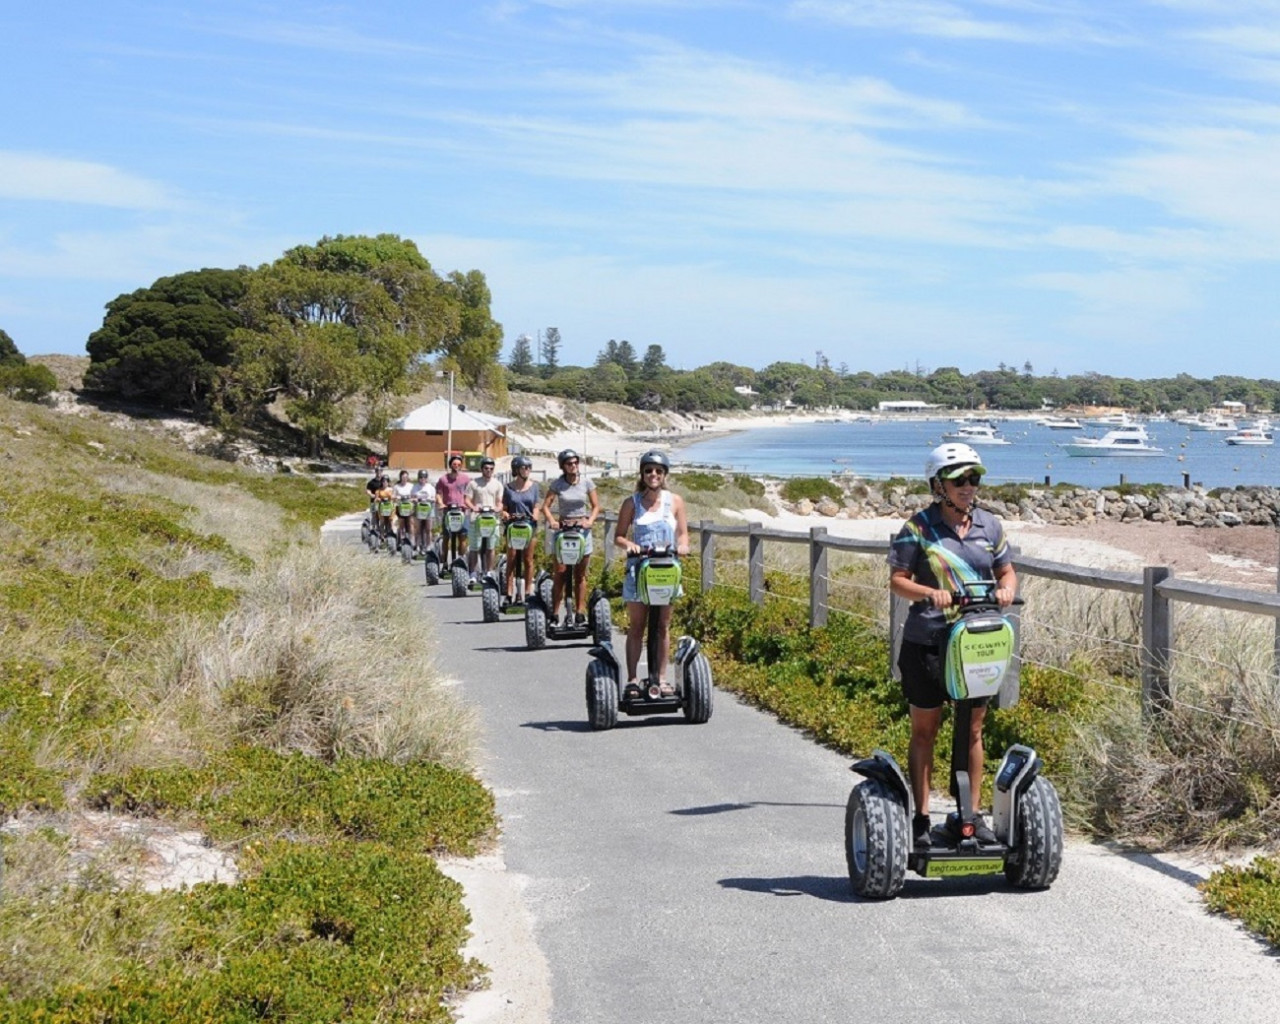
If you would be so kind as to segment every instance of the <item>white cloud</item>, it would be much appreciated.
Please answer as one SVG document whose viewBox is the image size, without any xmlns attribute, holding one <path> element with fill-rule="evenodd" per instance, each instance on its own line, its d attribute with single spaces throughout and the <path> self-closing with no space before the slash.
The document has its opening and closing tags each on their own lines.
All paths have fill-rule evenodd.
<svg viewBox="0 0 1280 1024">
<path fill-rule="evenodd" d="M 101 163 L 52 157 L 40 154 L 0 150 L 0 199 L 73 203 L 118 208 L 148 210 L 174 209 L 181 205 L 178 197 L 165 185 L 131 174 Z"/>
</svg>

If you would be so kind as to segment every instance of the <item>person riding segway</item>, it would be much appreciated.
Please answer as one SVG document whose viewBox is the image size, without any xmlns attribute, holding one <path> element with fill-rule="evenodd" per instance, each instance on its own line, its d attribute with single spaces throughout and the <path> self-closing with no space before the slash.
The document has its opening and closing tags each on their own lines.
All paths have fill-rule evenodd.
<svg viewBox="0 0 1280 1024">
<path fill-rule="evenodd" d="M 441 522 L 440 553 L 436 558 L 437 570 L 442 563 L 450 570 L 453 597 L 466 595 L 470 579 L 466 560 L 467 544 L 467 532 L 465 502 L 465 492 L 471 478 L 462 471 L 463 457 L 454 451 L 448 457 L 448 472 L 439 477 L 436 484 L 436 505 Z M 430 583 L 431 572 L 428 566 L 427 577 Z"/>
<path fill-rule="evenodd" d="M 628 610 L 625 687 L 620 685 L 619 666 L 610 642 L 601 643 L 591 651 L 593 658 L 586 673 L 588 718 L 594 729 L 612 728 L 620 710 L 627 715 L 648 715 L 683 711 L 686 718 L 695 723 L 707 722 L 712 712 L 712 678 L 709 664 L 693 637 L 681 637 L 674 656 L 678 667 L 674 686 L 667 678 L 671 602 L 681 594 L 678 556 L 689 554 L 689 536 L 683 499 L 666 488 L 671 462 L 665 453 L 654 449 L 641 456 L 638 489 L 621 506 L 614 542 L 628 554 L 622 594 Z M 648 674 L 643 681 L 636 677 L 642 646 L 646 649 Z"/>
<path fill-rule="evenodd" d="M 952 875 L 1003 871 L 1013 884 L 1026 888 L 1046 888 L 1056 877 L 1062 853 L 1061 809 L 1053 785 L 1040 774 L 1041 762 L 1032 749 L 1015 744 L 1006 751 L 997 779 L 993 803 L 994 830 L 979 811 L 984 760 L 982 729 L 987 705 L 1007 682 L 1016 652 L 1016 634 L 1003 613 L 1016 601 L 1017 579 L 1004 530 L 997 517 L 975 505 L 977 492 L 986 469 L 970 446 L 951 442 L 933 449 L 926 460 L 926 475 L 935 503 L 911 517 L 893 541 L 889 556 L 891 593 L 909 603 L 897 665 L 910 714 L 909 785 L 892 756 L 880 750 L 852 767 L 867 780 L 854 787 L 846 812 L 846 853 L 854 892 L 872 898 L 891 898 L 900 889 L 906 869 Z M 944 825 L 934 827 L 929 813 L 933 752 L 945 702 L 954 701 L 951 791 L 958 805 Z"/>
<path fill-rule="evenodd" d="M 495 552 L 500 536 L 500 509 L 504 487 L 494 476 L 495 462 L 491 456 L 484 456 L 481 462 L 481 478 L 471 478 L 465 492 L 465 503 L 469 513 L 468 540 L 468 563 L 471 589 L 481 587 L 481 576 L 489 578 L 494 567 Z M 496 578 L 492 582 L 496 589 Z"/>
<path fill-rule="evenodd" d="M 540 488 L 531 478 L 532 464 L 530 459 L 521 454 L 511 459 L 511 480 L 503 490 L 501 515 L 503 520 L 506 549 L 499 561 L 498 581 L 501 592 L 500 613 L 524 610 L 527 593 L 534 577 L 534 562 L 536 525 L 540 514 L 539 504 Z"/>
<path fill-rule="evenodd" d="M 590 595 L 591 616 L 588 620 L 587 575 L 593 547 L 591 529 L 600 512 L 598 495 L 593 481 L 581 474 L 579 454 L 571 449 L 564 449 L 557 457 L 563 474 L 549 485 L 540 509 L 548 530 L 548 547 L 553 556 L 555 567 L 553 580 L 547 581 L 545 573 L 540 573 L 526 602 L 526 643 L 531 648 L 543 647 L 547 640 L 583 639 L 594 634 L 596 640 L 607 639 L 611 629 L 607 597 L 598 586 Z M 557 504 L 558 515 L 552 512 L 552 504 Z"/>
</svg>

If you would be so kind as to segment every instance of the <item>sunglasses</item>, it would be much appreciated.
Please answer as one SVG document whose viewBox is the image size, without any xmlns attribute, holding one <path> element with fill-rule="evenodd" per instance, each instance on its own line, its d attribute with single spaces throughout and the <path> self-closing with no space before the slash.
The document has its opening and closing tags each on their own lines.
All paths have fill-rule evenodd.
<svg viewBox="0 0 1280 1024">
<path fill-rule="evenodd" d="M 667 472 L 665 468 L 656 466 L 647 466 L 641 471 L 645 474 L 656 473 L 664 476 Z"/>
<path fill-rule="evenodd" d="M 969 474 L 956 477 L 950 478 L 949 482 L 957 486 L 968 485 L 973 487 L 977 487 L 981 485 L 982 481 L 981 475 L 977 473 L 969 473 Z"/>
</svg>

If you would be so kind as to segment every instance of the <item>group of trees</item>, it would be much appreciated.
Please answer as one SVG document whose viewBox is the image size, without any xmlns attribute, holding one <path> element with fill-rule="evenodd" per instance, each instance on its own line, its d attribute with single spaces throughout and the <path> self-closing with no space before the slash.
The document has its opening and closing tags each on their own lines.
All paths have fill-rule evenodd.
<svg viewBox="0 0 1280 1024">
<path fill-rule="evenodd" d="M 337 236 L 291 249 L 274 262 L 255 269 L 206 269 L 170 276 L 109 302 L 102 326 L 87 339 L 91 364 L 84 381 L 87 388 L 157 407 L 194 412 L 225 423 L 248 422 L 274 404 L 303 432 L 313 452 L 349 425 L 354 398 L 365 411 L 368 427 L 379 430 L 395 397 L 406 394 L 429 371 L 429 356 L 473 387 L 502 388 L 504 378 L 498 363 L 503 330 L 490 316 L 490 291 L 479 270 L 438 275 L 412 241 L 384 233 L 377 236 Z"/>
<path fill-rule="evenodd" d="M 749 407 L 751 401 L 733 390 L 738 376 L 731 364 L 719 363 L 690 371 L 674 370 L 667 364 L 663 347 L 651 343 L 639 357 L 630 341 L 609 340 L 590 367 L 560 365 L 558 359 L 560 336 L 557 328 L 547 328 L 540 350 L 542 358 L 535 365 L 528 335 L 517 338 L 507 364 L 511 388 L 588 402 L 609 401 L 649 410 L 708 411 Z"/>
<path fill-rule="evenodd" d="M 45 366 L 30 364 L 6 331 L 0 329 L 0 394 L 13 399 L 32 402 L 40 401 L 57 388 L 57 380 L 52 371 Z"/>
<path fill-rule="evenodd" d="M 671 370 L 660 345 L 650 345 L 639 359 L 631 342 L 610 340 L 590 368 L 559 365 L 559 332 L 551 327 L 544 336 L 554 339 L 550 357 L 535 364 L 527 335 L 517 339 L 508 361 L 512 388 L 589 401 L 613 401 L 647 409 L 720 410 L 753 406 L 871 410 L 883 401 L 917 400 L 947 408 L 1029 410 L 1052 406 L 1118 406 L 1145 412 L 1204 409 L 1228 400 L 1245 402 L 1251 408 L 1280 409 L 1280 382 L 1228 376 L 1201 379 L 1187 375 L 1143 380 L 1095 374 L 1036 376 L 1030 363 L 965 374 L 955 367 L 903 369 L 880 373 L 850 372 L 845 364 L 834 370 L 826 358 L 815 359 L 816 366 L 782 360 L 760 369 L 719 361 L 690 371 Z"/>
</svg>

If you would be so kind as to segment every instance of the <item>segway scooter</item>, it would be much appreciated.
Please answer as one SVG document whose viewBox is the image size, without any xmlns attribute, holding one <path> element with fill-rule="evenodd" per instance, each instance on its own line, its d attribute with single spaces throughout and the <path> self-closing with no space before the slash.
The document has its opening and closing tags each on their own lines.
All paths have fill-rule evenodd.
<svg viewBox="0 0 1280 1024">
<path fill-rule="evenodd" d="M 496 622 L 504 614 L 515 614 L 525 611 L 526 591 L 531 581 L 525 575 L 523 554 L 532 541 L 535 531 L 533 520 L 526 514 L 520 513 L 512 516 L 505 527 L 506 541 L 506 551 L 499 557 L 493 574 L 487 574 L 483 582 L 482 599 L 484 606 L 484 622 Z M 514 600 L 507 600 L 507 578 L 512 569 L 512 563 L 509 555 L 514 555 L 515 561 Z"/>
<path fill-rule="evenodd" d="M 402 559 L 406 563 L 411 563 L 414 552 L 413 535 L 409 523 L 414 514 L 414 500 L 410 497 L 405 497 L 398 500 L 396 505 L 397 521 L 397 530 L 404 528 L 404 534 L 397 533 L 397 542 Z"/>
<path fill-rule="evenodd" d="M 394 501 L 390 499 L 379 499 L 376 504 L 376 510 L 377 522 L 368 539 L 370 551 L 376 553 L 385 546 L 390 553 L 394 555 L 396 550 L 394 531 L 388 524 L 394 516 Z"/>
<path fill-rule="evenodd" d="M 647 676 L 639 685 L 622 686 L 623 669 L 609 639 L 590 650 L 592 660 L 586 669 L 586 699 L 588 719 L 594 731 L 614 728 L 619 712 L 631 717 L 682 712 L 687 721 L 698 725 L 708 721 L 712 713 L 713 680 L 710 665 L 698 642 L 689 635 L 679 637 L 672 657 L 674 685 L 668 687 L 659 675 L 660 652 L 658 648 L 659 618 L 662 608 L 672 603 L 680 593 L 681 568 L 671 548 L 650 548 L 630 557 L 639 560 L 636 572 L 638 597 L 648 607 L 646 633 Z"/>
<path fill-rule="evenodd" d="M 492 507 L 486 506 L 478 510 L 475 514 L 477 540 L 476 563 L 482 570 L 485 580 L 491 576 L 493 570 L 483 570 L 486 555 L 494 550 L 500 530 L 499 517 Z M 473 584 L 468 580 L 469 589 L 480 589 L 483 595 L 483 583 L 478 581 Z M 492 582 L 496 584 L 496 577 Z"/>
<path fill-rule="evenodd" d="M 462 549 L 462 539 L 466 533 L 466 523 L 465 510 L 459 506 L 449 505 L 442 510 L 441 521 L 441 536 L 438 542 L 440 550 L 434 561 L 436 579 L 440 576 L 442 563 L 448 566 L 451 578 L 452 597 L 465 596 L 468 590 L 470 576 Z M 429 555 L 426 564 L 426 576 L 428 584 L 432 582 L 433 559 Z"/>
<path fill-rule="evenodd" d="M 432 519 L 434 512 L 434 501 L 427 499 L 420 499 L 415 502 L 414 516 L 418 526 L 415 556 L 426 560 L 434 545 L 426 539 L 429 534 Z M 437 558 L 435 574 L 435 579 L 431 579 L 429 573 L 427 582 L 433 584 L 439 580 L 439 564 Z"/>
<path fill-rule="evenodd" d="M 588 531 L 579 522 L 563 523 L 555 538 L 555 557 L 557 562 L 567 567 L 561 608 L 564 624 L 556 622 L 552 607 L 554 587 L 551 575 L 544 571 L 538 574 L 531 593 L 526 596 L 525 620 L 526 646 L 531 649 L 543 648 L 548 640 L 578 640 L 592 637 L 597 644 L 607 641 L 613 631 L 607 595 L 600 587 L 594 588 L 588 600 L 589 613 L 587 622 L 579 625 L 575 619 L 575 598 L 579 578 L 587 569 L 582 556 Z"/>
<path fill-rule="evenodd" d="M 992 829 L 998 841 L 981 845 L 974 833 L 974 810 L 970 802 L 967 740 L 973 699 L 997 694 L 1014 655 L 1014 632 L 994 599 L 995 581 L 966 584 L 966 594 L 956 596 L 961 618 L 952 626 L 944 650 L 944 680 L 956 707 L 951 760 L 951 791 L 958 805 L 943 825 L 931 828 L 929 846 L 915 847 L 909 826 L 916 810 L 905 774 L 891 755 L 881 749 L 850 767 L 865 778 L 850 793 L 845 816 L 845 856 L 854 893 L 868 899 L 891 899 L 902 889 L 907 869 L 929 878 L 1002 873 L 1014 887 L 1033 890 L 1047 889 L 1058 876 L 1063 852 L 1063 821 L 1056 788 L 1041 773 L 1042 761 L 1032 748 L 1014 743 L 1006 750 L 994 781 Z"/>
</svg>

